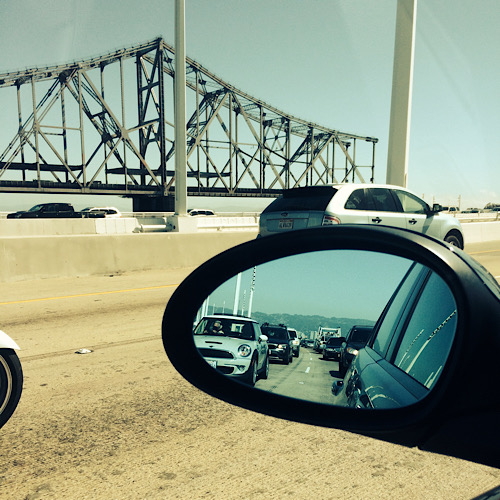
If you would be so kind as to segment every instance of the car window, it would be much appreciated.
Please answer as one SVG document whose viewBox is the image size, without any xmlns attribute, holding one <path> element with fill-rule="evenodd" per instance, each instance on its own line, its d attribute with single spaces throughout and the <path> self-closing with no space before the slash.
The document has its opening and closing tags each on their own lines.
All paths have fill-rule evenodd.
<svg viewBox="0 0 500 500">
<path fill-rule="evenodd" d="M 373 199 L 375 211 L 399 212 L 400 211 L 391 193 L 391 189 L 381 188 L 371 188 L 366 190 L 370 192 Z"/>
<path fill-rule="evenodd" d="M 262 330 L 265 335 L 271 340 L 289 340 L 289 337 L 288 332 L 286 329 L 277 327 L 263 327 Z"/>
<path fill-rule="evenodd" d="M 390 343 L 395 333 L 399 327 L 399 323 L 406 307 L 406 305 L 412 293 L 416 283 L 420 281 L 422 270 L 425 268 L 421 264 L 415 263 L 405 277 L 389 303 L 389 305 L 382 314 L 382 318 L 375 337 L 373 341 L 372 348 L 381 355 L 385 356 Z"/>
<path fill-rule="evenodd" d="M 433 386 L 439 375 L 448 356 L 453 341 L 457 323 L 457 310 L 454 298 L 448 286 L 437 274 L 432 273 L 419 299 L 397 350 L 394 362 L 395 366 L 406 372 L 416 380 L 429 389 Z"/>
<path fill-rule="evenodd" d="M 319 186 L 313 187 L 297 188 L 284 191 L 282 197 L 278 198 L 273 202 L 262 212 L 263 214 L 276 212 L 291 211 L 322 211 L 326 210 L 328 204 L 338 189 L 328 186 Z"/>
<path fill-rule="evenodd" d="M 255 340 L 254 332 L 250 322 L 246 321 L 233 320 L 224 318 L 221 319 L 217 318 L 208 318 L 202 320 L 195 329 L 194 335 L 212 335 L 232 337 L 248 340 Z"/>
<path fill-rule="evenodd" d="M 372 327 L 368 329 L 357 329 L 353 331 L 351 335 L 349 340 L 352 342 L 361 343 L 366 343 L 371 335 L 372 331 Z"/>
<path fill-rule="evenodd" d="M 351 194 L 346 202 L 344 207 L 345 209 L 360 210 L 373 210 L 374 208 L 371 198 L 367 196 L 364 189 L 355 189 Z"/>
<path fill-rule="evenodd" d="M 402 206 L 403 212 L 407 213 L 426 214 L 429 208 L 426 203 L 410 193 L 405 192 L 400 190 L 394 190 L 394 192 L 398 198 Z"/>
<path fill-rule="evenodd" d="M 253 326 L 255 334 L 255 339 L 257 339 L 263 334 L 258 324 L 257 323 L 253 323 Z"/>
</svg>

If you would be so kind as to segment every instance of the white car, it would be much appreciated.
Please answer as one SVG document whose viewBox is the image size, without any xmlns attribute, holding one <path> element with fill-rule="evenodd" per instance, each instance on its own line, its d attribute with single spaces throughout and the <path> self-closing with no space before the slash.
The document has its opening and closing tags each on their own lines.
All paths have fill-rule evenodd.
<svg viewBox="0 0 500 500">
<path fill-rule="evenodd" d="M 293 356 L 298 357 L 299 357 L 300 351 L 300 340 L 298 337 L 297 332 L 295 329 L 291 328 L 287 328 L 292 339 L 292 348 Z"/>
<path fill-rule="evenodd" d="M 21 364 L 15 351 L 19 350 L 19 346 L 6 334 L 0 330 L 0 428 L 7 422 L 14 412 L 19 402 L 21 396 L 23 384 L 23 374 Z"/>
<path fill-rule="evenodd" d="M 257 322 L 249 318 L 225 315 L 204 316 L 194 330 L 195 345 L 200 353 L 210 365 L 225 375 L 234 376 L 252 386 L 256 384 L 257 378 L 268 379 L 269 369 L 268 337 L 263 335 Z"/>
<path fill-rule="evenodd" d="M 304 187 L 285 190 L 283 194 L 269 205 L 261 214 L 259 226 L 259 237 L 286 231 L 339 224 L 363 224 L 395 227 L 417 231 L 444 241 L 463 249 L 464 241 L 462 229 L 459 221 L 454 217 L 440 212 L 442 207 L 435 203 L 431 209 L 427 203 L 407 189 L 398 186 L 369 184 L 335 184 L 331 185 Z"/>
<path fill-rule="evenodd" d="M 81 211 L 84 216 L 92 217 L 94 216 L 110 218 L 117 218 L 121 217 L 120 211 L 114 207 L 87 207 Z"/>
</svg>

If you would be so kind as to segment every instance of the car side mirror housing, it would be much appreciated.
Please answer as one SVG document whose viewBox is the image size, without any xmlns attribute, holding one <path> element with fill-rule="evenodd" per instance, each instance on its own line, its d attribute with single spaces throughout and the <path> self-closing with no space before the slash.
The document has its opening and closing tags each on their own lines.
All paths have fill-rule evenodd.
<svg viewBox="0 0 500 500">
<path fill-rule="evenodd" d="M 492 395 L 497 393 L 500 377 L 495 355 L 500 349 L 500 289 L 495 279 L 461 250 L 424 235 L 394 228 L 342 225 L 297 231 L 258 239 L 226 251 L 204 263 L 181 283 L 167 304 L 162 323 L 162 337 L 165 350 L 174 367 L 190 382 L 207 393 L 232 404 L 272 416 L 304 423 L 341 429 L 404 445 L 466 459 L 492 466 L 499 466 L 500 431 L 492 424 L 500 419 L 500 401 Z M 343 291 L 349 283 L 365 285 L 374 281 L 367 291 L 372 300 L 380 295 L 381 286 L 396 267 L 403 269 L 404 281 L 395 280 L 394 289 L 375 324 L 374 332 L 382 332 L 383 321 L 402 292 L 411 269 L 423 269 L 413 283 L 425 286 L 434 279 L 449 297 L 450 309 L 431 329 L 424 326 L 430 307 L 442 304 L 441 298 L 431 294 L 421 314 L 403 322 L 408 331 L 412 320 L 415 333 L 406 339 L 393 330 L 388 339 L 377 343 L 372 339 L 365 348 L 361 348 L 353 363 L 364 363 L 362 372 L 350 367 L 344 378 L 335 371 L 335 361 L 324 361 L 325 370 L 335 374 L 321 397 L 331 398 L 330 402 L 306 399 L 299 394 L 274 393 L 272 389 L 259 389 L 261 381 L 252 386 L 218 369 L 230 364 L 221 362 L 228 357 L 212 358 L 217 352 L 198 349 L 193 333 L 194 321 L 207 306 L 217 315 L 216 295 L 233 286 L 238 275 L 257 269 L 257 284 L 244 292 L 244 316 L 253 321 L 257 318 L 257 294 L 265 295 L 271 283 L 285 291 L 290 289 L 289 276 L 302 276 L 302 285 L 293 289 L 295 297 L 294 308 L 306 304 L 312 298 L 306 291 L 307 281 L 320 264 L 324 266 L 315 274 L 323 279 L 319 297 L 312 304 L 332 308 L 340 302 L 331 299 L 337 290 Z M 346 401 L 375 368 L 380 370 L 377 381 L 387 392 L 375 393 L 369 388 L 359 395 L 358 403 Z M 286 366 L 276 360 L 267 373 L 262 366 L 253 381 L 262 373 L 264 383 L 268 380 L 272 388 L 273 369 L 292 370 L 296 363 Z M 474 376 L 463 378 L 464 367 L 471 367 L 471 360 L 481 359 L 481 382 Z M 361 288 L 351 288 L 349 299 L 362 313 L 369 300 L 357 293 Z M 417 375 L 417 365 L 425 358 L 435 368 L 423 377 Z M 384 394 L 400 394 L 402 386 L 405 394 L 397 405 Z M 409 301 L 402 301 L 398 313 L 403 314 Z M 356 325 L 364 317 L 349 313 Z M 383 278 L 373 280 L 377 269 L 383 271 Z M 291 307 L 291 295 L 287 295 L 283 307 Z M 273 350 L 272 337 L 268 336 L 269 351 Z M 273 323 L 283 322 L 283 313 Z M 279 269 L 281 274 L 272 275 L 272 269 Z M 269 292 L 277 298 L 276 287 Z M 263 315 L 260 323 L 270 322 Z M 485 357 L 484 345 L 490 346 Z M 335 318 L 342 318 L 342 308 Z M 369 265 L 360 266 L 364 258 Z M 410 296 L 414 288 L 408 287 Z"/>
</svg>

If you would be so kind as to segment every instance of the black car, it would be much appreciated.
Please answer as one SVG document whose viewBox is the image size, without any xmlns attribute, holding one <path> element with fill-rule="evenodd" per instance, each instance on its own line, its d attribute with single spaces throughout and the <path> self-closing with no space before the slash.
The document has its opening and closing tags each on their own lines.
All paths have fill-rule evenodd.
<svg viewBox="0 0 500 500">
<path fill-rule="evenodd" d="M 323 360 L 329 360 L 340 361 L 341 357 L 342 344 L 346 341 L 345 337 L 330 337 L 326 343 L 323 352 Z"/>
<path fill-rule="evenodd" d="M 343 345 L 341 351 L 340 370 L 341 374 L 345 374 L 353 359 L 357 355 L 358 351 L 366 345 L 372 334 L 373 330 L 373 326 L 361 325 L 354 325 L 349 331 L 346 337 L 345 343 Z"/>
<path fill-rule="evenodd" d="M 27 211 L 20 211 L 8 214 L 6 218 L 78 218 L 82 217 L 81 213 L 75 211 L 74 207 L 68 203 L 43 203 L 34 206 Z"/>
<path fill-rule="evenodd" d="M 288 364 L 293 361 L 292 340 L 286 326 L 282 324 L 278 325 L 269 325 L 268 323 L 264 323 L 261 327 L 262 333 L 268 337 L 269 356 L 271 360 L 274 359 L 278 359 L 285 364 Z"/>
<path fill-rule="evenodd" d="M 407 273 L 377 322 L 374 332 L 367 345 L 359 351 L 343 381 L 334 382 L 331 392 L 336 393 L 335 404 L 357 408 L 376 408 L 385 409 L 403 407 L 417 402 L 426 396 L 437 380 L 443 368 L 443 363 L 447 356 L 452 344 L 457 322 L 457 306 L 452 293 L 442 278 L 430 269 L 418 263 L 414 263 Z"/>
</svg>

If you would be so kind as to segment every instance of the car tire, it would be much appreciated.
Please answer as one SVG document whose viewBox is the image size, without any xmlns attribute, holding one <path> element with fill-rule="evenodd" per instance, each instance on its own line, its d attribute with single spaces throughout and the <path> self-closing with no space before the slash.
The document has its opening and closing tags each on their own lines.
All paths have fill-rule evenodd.
<svg viewBox="0 0 500 500">
<path fill-rule="evenodd" d="M 260 374 L 259 373 L 259 378 L 264 379 L 268 379 L 269 373 L 269 357 L 267 354 L 265 362 Z"/>
<path fill-rule="evenodd" d="M 284 360 L 283 358 L 283 362 L 286 366 L 287 365 L 290 363 L 290 358 L 287 356 Z"/>
<path fill-rule="evenodd" d="M 245 375 L 245 383 L 253 387 L 254 386 L 256 382 L 258 377 L 257 370 L 257 363 L 256 358 L 253 358 L 251 362 L 250 366 Z"/>
<path fill-rule="evenodd" d="M 23 375 L 20 361 L 14 350 L 8 349 L 0 349 L 0 428 L 6 423 L 15 410 L 17 406 L 21 396 L 23 381 Z"/>
<path fill-rule="evenodd" d="M 463 249 L 463 245 L 461 241 L 460 237 L 453 233 L 449 233 L 445 238 L 444 241 L 448 243 L 453 246 L 455 246 L 461 249 Z"/>
</svg>

